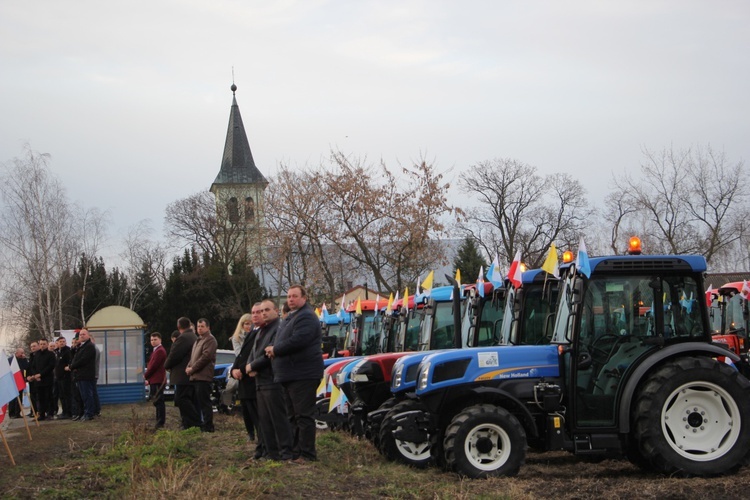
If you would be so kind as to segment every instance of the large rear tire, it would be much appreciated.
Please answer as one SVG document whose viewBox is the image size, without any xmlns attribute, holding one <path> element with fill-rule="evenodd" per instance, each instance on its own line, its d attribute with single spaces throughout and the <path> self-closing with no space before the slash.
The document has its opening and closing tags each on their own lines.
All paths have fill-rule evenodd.
<svg viewBox="0 0 750 500">
<path fill-rule="evenodd" d="M 639 455 L 657 470 L 665 474 L 688 476 L 716 476 L 735 472 L 747 459 L 750 449 L 750 383 L 733 368 L 708 357 L 687 357 L 671 361 L 648 378 L 638 395 L 633 415 L 635 434 Z"/>
<path fill-rule="evenodd" d="M 418 468 L 425 468 L 432 462 L 430 437 L 424 442 L 410 442 L 399 440 L 394 437 L 394 432 L 400 430 L 401 426 L 396 422 L 393 417 L 399 414 L 409 411 L 425 411 L 425 407 L 416 400 L 406 400 L 397 404 L 388 412 L 381 425 L 379 443 L 379 450 L 388 460 L 397 461 Z"/>
<path fill-rule="evenodd" d="M 500 476 L 512 476 L 517 474 L 526 457 L 527 443 L 525 431 L 516 417 L 503 408 L 487 404 L 483 404 L 467 408 L 455 416 L 446 430 L 444 441 L 445 456 L 448 467 L 465 476 L 473 478 L 482 478 Z"/>
</svg>

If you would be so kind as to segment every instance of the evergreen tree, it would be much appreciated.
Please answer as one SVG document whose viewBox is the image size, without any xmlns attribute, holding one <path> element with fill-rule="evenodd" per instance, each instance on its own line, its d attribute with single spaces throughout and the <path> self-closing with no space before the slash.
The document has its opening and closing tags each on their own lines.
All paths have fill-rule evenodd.
<svg viewBox="0 0 750 500">
<path fill-rule="evenodd" d="M 484 259 L 479 252 L 478 248 L 474 239 L 467 236 L 458 249 L 454 263 L 454 269 L 459 269 L 461 274 L 462 281 L 466 283 L 475 282 L 482 267 L 486 273 L 487 265 Z"/>
</svg>

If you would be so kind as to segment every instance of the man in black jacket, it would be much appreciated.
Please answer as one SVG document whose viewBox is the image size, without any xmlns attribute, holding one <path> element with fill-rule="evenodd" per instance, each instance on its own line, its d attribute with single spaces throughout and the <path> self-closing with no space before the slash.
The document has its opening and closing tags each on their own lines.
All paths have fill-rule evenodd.
<svg viewBox="0 0 750 500">
<path fill-rule="evenodd" d="M 275 460 L 288 460 L 293 458 L 292 445 L 292 437 L 284 401 L 283 389 L 280 383 L 275 381 L 271 360 L 265 356 L 265 348 L 271 346 L 274 342 L 277 330 L 280 322 L 276 305 L 270 300 L 265 300 L 259 305 L 264 325 L 258 332 L 253 344 L 252 351 L 244 368 L 245 373 L 255 373 L 258 414 L 260 426 L 260 432 L 268 458 Z"/>
<path fill-rule="evenodd" d="M 197 338 L 189 318 L 182 317 L 177 320 L 177 328 L 180 335 L 175 339 L 165 362 L 165 369 L 170 370 L 170 384 L 175 387 L 174 398 L 174 405 L 179 408 L 181 419 L 181 425 L 183 429 L 201 426 L 201 418 L 196 407 L 193 387 L 190 383 L 189 377 L 185 371 L 191 356 L 192 350 Z"/>
<path fill-rule="evenodd" d="M 233 378 L 239 381 L 238 390 L 238 398 L 241 404 L 243 418 L 249 441 L 257 439 L 257 444 L 253 458 L 257 459 L 267 455 L 260 430 L 257 403 L 255 374 L 246 372 L 245 367 L 252 353 L 254 343 L 258 333 L 263 324 L 260 301 L 252 305 L 251 313 L 252 328 L 245 336 L 239 353 L 236 357 L 230 372 Z"/>
<path fill-rule="evenodd" d="M 36 385 L 37 399 L 37 406 L 38 420 L 45 420 L 50 409 L 52 397 L 52 387 L 54 383 L 54 371 L 56 363 L 56 358 L 54 352 L 50 351 L 47 339 L 41 339 L 39 342 L 39 349 L 35 354 L 31 363 L 31 371 Z"/>
<path fill-rule="evenodd" d="M 307 301 L 306 290 L 300 285 L 294 285 L 288 290 L 287 301 L 290 308 L 290 314 L 277 330 L 274 344 L 265 348 L 266 355 L 273 360 L 274 380 L 283 386 L 287 410 L 293 433 L 295 462 L 300 463 L 317 459 L 315 445 L 316 429 L 314 417 L 316 404 L 316 390 L 322 377 L 324 368 L 321 345 L 322 339 L 322 332 L 319 319 Z"/>
<path fill-rule="evenodd" d="M 70 347 L 68 347 L 65 337 L 61 336 L 57 339 L 57 352 L 58 350 L 57 363 L 55 369 L 55 378 L 58 389 L 58 395 L 62 408 L 62 414 L 58 416 L 58 419 L 69 419 L 72 415 L 71 373 L 64 368 L 70 365 L 72 358 L 72 353 Z"/>
<path fill-rule="evenodd" d="M 87 329 L 81 329 L 78 335 L 79 339 L 78 349 L 67 370 L 72 372 L 72 377 L 78 388 L 83 404 L 83 415 L 78 421 L 92 421 L 96 412 L 94 395 L 96 380 L 96 348 L 91 340 Z"/>
</svg>

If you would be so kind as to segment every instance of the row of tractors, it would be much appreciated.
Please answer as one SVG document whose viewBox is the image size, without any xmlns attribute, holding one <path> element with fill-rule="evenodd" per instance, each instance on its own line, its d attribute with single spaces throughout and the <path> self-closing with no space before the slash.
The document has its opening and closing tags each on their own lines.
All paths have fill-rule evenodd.
<svg viewBox="0 0 750 500">
<path fill-rule="evenodd" d="M 361 302 L 360 313 L 325 320 L 326 370 L 319 390 L 318 417 L 319 427 L 348 431 L 371 440 L 385 457 L 419 468 L 433 464 L 472 478 L 513 475 L 519 471 L 529 449 L 537 451 L 563 450 L 591 457 L 623 456 L 645 470 L 680 476 L 713 476 L 736 472 L 750 457 L 750 388 L 747 352 L 747 303 L 736 288 L 721 288 L 710 305 L 704 298 L 703 284 L 707 261 L 701 256 L 636 255 L 590 258 L 580 265 L 572 262 L 561 265 L 558 278 L 542 270 L 525 271 L 520 286 L 484 284 L 441 287 L 396 303 L 389 312 L 370 301 Z"/>
</svg>

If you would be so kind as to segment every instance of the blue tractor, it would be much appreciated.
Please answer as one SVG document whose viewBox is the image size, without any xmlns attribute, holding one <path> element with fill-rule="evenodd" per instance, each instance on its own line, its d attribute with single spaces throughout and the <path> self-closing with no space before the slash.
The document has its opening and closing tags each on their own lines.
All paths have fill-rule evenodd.
<svg viewBox="0 0 750 500">
<path fill-rule="evenodd" d="M 486 347 L 440 352 L 427 356 L 418 367 L 416 395 L 424 411 L 401 414 L 403 429 L 400 439 L 417 442 L 430 435 L 433 455 L 448 468 L 471 478 L 514 475 L 519 471 L 529 446 L 541 451 L 565 450 L 577 455 L 596 456 L 624 455 L 639 467 L 669 475 L 712 476 L 734 472 L 748 460 L 750 448 L 750 382 L 733 367 L 714 359 L 719 356 L 738 364 L 740 357 L 712 342 L 705 300 L 689 301 L 685 297 L 702 297 L 706 260 L 700 256 L 625 255 L 590 259 L 589 266 L 564 265 L 553 333 L 549 344 Z"/>
</svg>

